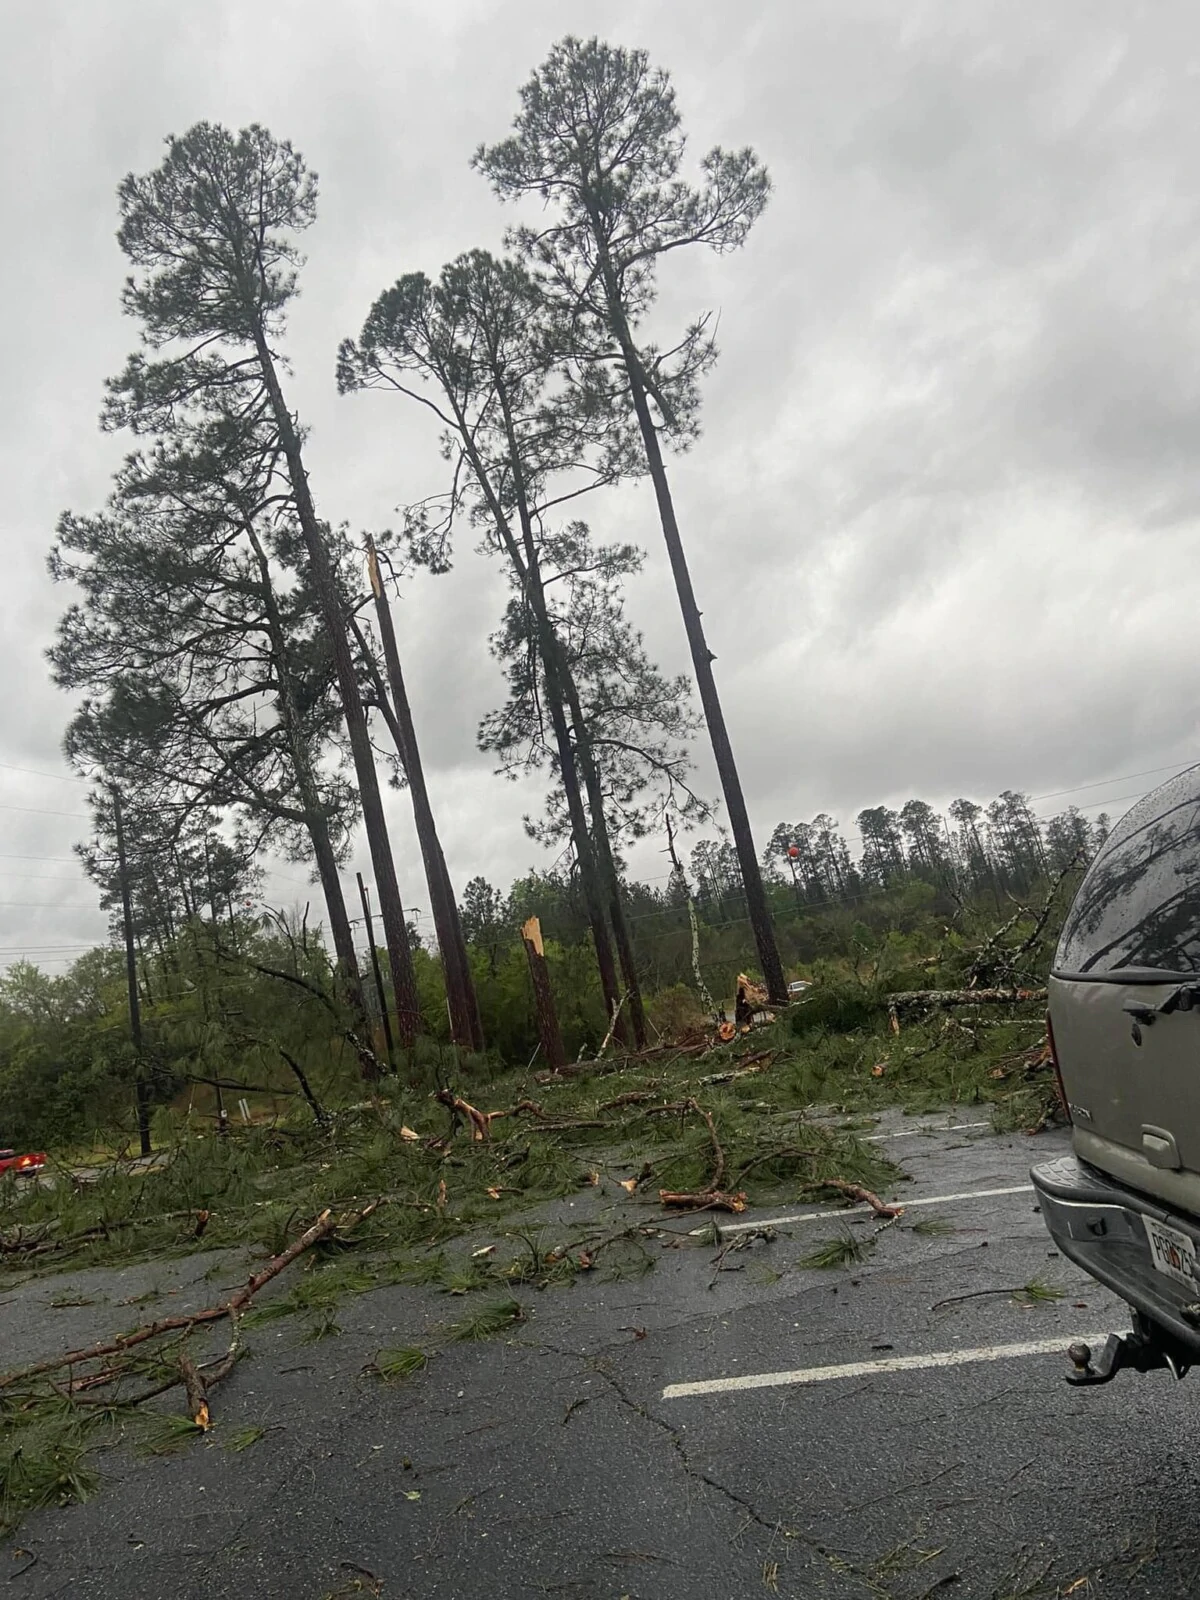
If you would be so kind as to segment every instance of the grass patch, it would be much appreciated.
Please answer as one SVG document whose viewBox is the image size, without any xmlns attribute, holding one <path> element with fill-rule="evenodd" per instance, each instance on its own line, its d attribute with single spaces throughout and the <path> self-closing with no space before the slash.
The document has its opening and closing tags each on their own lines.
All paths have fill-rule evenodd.
<svg viewBox="0 0 1200 1600">
<path fill-rule="evenodd" d="M 935 1237 L 952 1235 L 955 1231 L 955 1225 L 947 1219 L 935 1215 L 922 1218 L 911 1226 L 911 1231 L 917 1235 Z"/>
</svg>

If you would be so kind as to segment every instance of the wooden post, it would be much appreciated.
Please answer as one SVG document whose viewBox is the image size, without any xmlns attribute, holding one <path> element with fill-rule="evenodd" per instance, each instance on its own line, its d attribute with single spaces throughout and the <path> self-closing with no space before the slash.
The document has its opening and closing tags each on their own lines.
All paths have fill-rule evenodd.
<svg viewBox="0 0 1200 1600">
<path fill-rule="evenodd" d="M 522 935 L 530 967 L 540 1039 L 546 1063 L 550 1070 L 560 1072 L 565 1065 L 565 1054 L 546 962 L 539 919 L 535 915 L 523 925 Z"/>
<path fill-rule="evenodd" d="M 145 1080 L 142 1033 L 130 886 L 124 836 L 120 791 L 113 785 L 114 820 L 123 915 L 131 1036 L 135 1052 L 135 1087 L 140 1148 L 142 1157 L 150 1157 L 151 1149 L 148 1087 Z"/>
<path fill-rule="evenodd" d="M 393 1035 L 374 932 L 374 926 L 369 897 L 361 872 L 356 874 L 363 909 L 370 956 L 380 1008 L 388 1062 L 394 1072 L 396 1067 Z"/>
</svg>

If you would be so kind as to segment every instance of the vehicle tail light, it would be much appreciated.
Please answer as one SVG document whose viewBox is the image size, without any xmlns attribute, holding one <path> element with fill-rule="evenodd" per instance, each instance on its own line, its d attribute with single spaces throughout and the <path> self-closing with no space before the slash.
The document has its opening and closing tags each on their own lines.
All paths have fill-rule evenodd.
<svg viewBox="0 0 1200 1600">
<path fill-rule="evenodd" d="M 1046 1018 L 1047 1042 L 1061 1106 L 1068 1122 L 1072 1122 L 1071 1111 L 1061 1071 L 1050 1013 L 1047 1011 Z"/>
</svg>

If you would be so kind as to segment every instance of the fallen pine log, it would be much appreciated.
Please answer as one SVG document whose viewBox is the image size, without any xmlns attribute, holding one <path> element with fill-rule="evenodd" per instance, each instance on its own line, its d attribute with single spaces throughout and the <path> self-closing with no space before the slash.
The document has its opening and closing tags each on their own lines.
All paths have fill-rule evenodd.
<svg viewBox="0 0 1200 1600">
<path fill-rule="evenodd" d="M 737 1065 L 723 1072 L 706 1075 L 696 1080 L 699 1087 L 704 1087 L 728 1083 L 764 1071 L 773 1064 L 777 1054 L 775 1050 L 767 1050 L 742 1058 Z"/>
<path fill-rule="evenodd" d="M 629 1070 L 643 1063 L 665 1062 L 705 1054 L 715 1046 L 717 1041 L 705 1038 L 676 1045 L 654 1046 L 640 1052 L 621 1055 L 602 1060 L 594 1058 L 567 1063 L 558 1071 L 543 1070 L 534 1074 L 534 1080 L 541 1086 L 580 1077 L 605 1075 Z"/>
<path fill-rule="evenodd" d="M 896 992 L 885 997 L 890 1010 L 894 1011 L 923 1007 L 930 1009 L 981 1004 L 998 1005 L 1046 1002 L 1047 989 L 980 988 L 959 990 L 925 990 Z"/>
</svg>

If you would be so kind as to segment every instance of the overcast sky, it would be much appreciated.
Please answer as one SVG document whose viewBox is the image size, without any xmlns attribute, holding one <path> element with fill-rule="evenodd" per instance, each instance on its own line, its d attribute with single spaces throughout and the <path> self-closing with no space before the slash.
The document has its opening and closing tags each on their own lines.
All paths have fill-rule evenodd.
<svg viewBox="0 0 1200 1600">
<path fill-rule="evenodd" d="M 671 258 L 661 285 L 664 330 L 709 307 L 720 313 L 721 362 L 706 385 L 702 442 L 671 467 L 675 495 L 756 833 L 827 809 L 847 823 L 866 804 L 1084 789 L 1034 808 L 1117 803 L 1157 780 L 1141 773 L 1199 759 L 1200 313 L 1194 284 L 1200 241 L 1200 17 L 1190 2 L 935 0 L 647 0 L 624 4 L 577 0 L 227 0 L 7 0 L 0 12 L 0 307 L 0 515 L 4 548 L 0 674 L 0 964 L 29 952 L 54 970 L 105 929 L 92 889 L 69 861 L 85 790 L 59 775 L 66 700 L 49 682 L 43 653 L 68 594 L 50 584 L 43 561 L 59 511 L 99 509 L 123 445 L 96 430 L 102 386 L 136 341 L 117 304 L 126 265 L 115 244 L 115 188 L 124 173 L 157 165 L 163 137 L 204 118 L 239 126 L 258 120 L 297 145 L 320 176 L 321 201 L 288 344 L 319 510 L 370 528 L 445 482 L 432 429 L 419 409 L 385 395 L 336 396 L 333 354 L 383 286 L 477 245 L 497 248 L 508 216 L 467 163 L 476 144 L 507 132 L 520 83 L 566 30 L 645 49 L 673 74 L 695 157 L 714 143 L 754 145 L 772 170 L 776 193 L 744 251 L 728 258 Z M 543 859 L 519 825 L 539 791 L 500 782 L 473 744 L 479 718 L 501 695 L 485 640 L 500 611 L 499 576 L 465 550 L 453 574 L 412 584 L 396 620 L 451 873 L 507 882 Z M 648 564 L 629 605 L 660 665 L 682 671 L 687 651 L 647 484 L 588 507 L 595 529 L 644 544 Z M 405 899 L 427 907 L 406 796 L 390 798 Z M 303 868 L 288 866 L 268 880 L 276 903 L 305 897 Z M 664 871 L 655 845 L 633 856 L 644 876 Z M 705 748 L 697 747 L 700 784 L 716 792 Z"/>
</svg>

